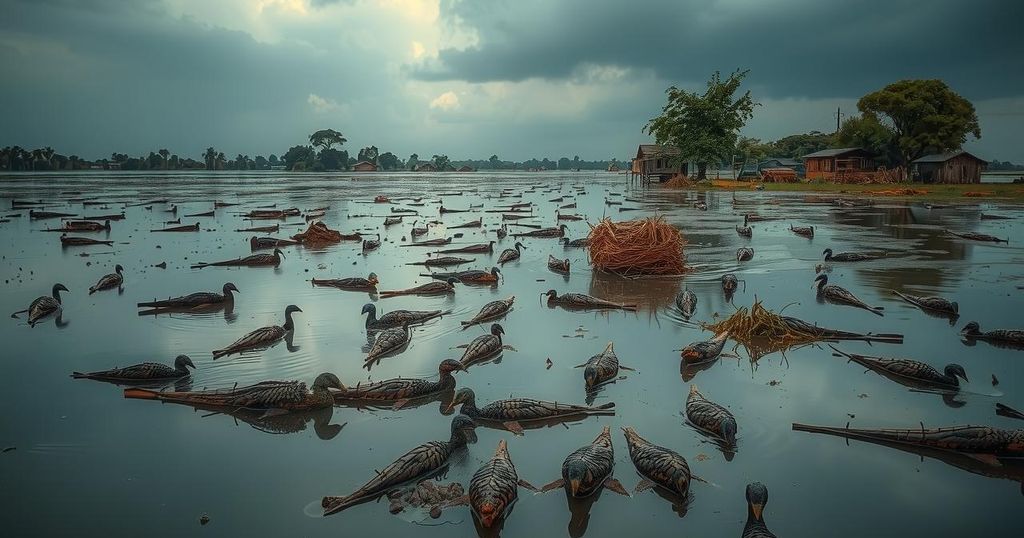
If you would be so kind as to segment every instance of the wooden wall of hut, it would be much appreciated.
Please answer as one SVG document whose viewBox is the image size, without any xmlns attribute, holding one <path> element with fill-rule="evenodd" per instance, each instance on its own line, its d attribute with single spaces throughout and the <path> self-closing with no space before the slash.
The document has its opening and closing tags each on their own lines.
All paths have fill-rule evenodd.
<svg viewBox="0 0 1024 538">
<path fill-rule="evenodd" d="M 981 174 L 986 164 L 968 155 L 959 155 L 944 162 L 928 163 L 917 163 L 919 180 L 926 183 L 945 183 L 950 184 L 973 183 L 980 183 Z"/>
</svg>

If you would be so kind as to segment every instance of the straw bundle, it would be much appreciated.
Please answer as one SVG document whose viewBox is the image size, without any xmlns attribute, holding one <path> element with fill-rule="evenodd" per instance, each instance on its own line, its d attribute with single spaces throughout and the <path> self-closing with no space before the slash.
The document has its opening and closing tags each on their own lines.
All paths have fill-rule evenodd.
<svg viewBox="0 0 1024 538">
<path fill-rule="evenodd" d="M 717 334 L 727 331 L 732 339 L 746 347 L 751 357 L 763 355 L 767 352 L 784 350 L 795 345 L 806 344 L 817 340 L 817 336 L 796 331 L 783 320 L 781 316 L 765 308 L 760 301 L 756 300 L 749 310 L 745 307 L 740 308 L 728 318 L 705 327 Z"/>
<path fill-rule="evenodd" d="M 684 249 L 686 242 L 679 230 L 666 222 L 662 217 L 652 217 L 645 219 L 621 222 L 613 222 L 607 217 L 591 228 L 588 251 L 591 264 L 598 269 L 628 276 L 639 275 L 678 275 L 686 272 Z"/>
<path fill-rule="evenodd" d="M 670 188 L 688 188 L 692 187 L 696 184 L 689 180 L 687 176 L 680 174 L 676 174 L 671 178 L 667 181 L 661 184 L 663 187 Z"/>
<path fill-rule="evenodd" d="M 340 232 L 330 229 L 323 223 L 318 221 L 310 224 L 306 231 L 292 236 L 293 239 L 307 245 L 315 245 L 322 244 L 337 243 L 342 240 L 342 236 Z"/>
</svg>

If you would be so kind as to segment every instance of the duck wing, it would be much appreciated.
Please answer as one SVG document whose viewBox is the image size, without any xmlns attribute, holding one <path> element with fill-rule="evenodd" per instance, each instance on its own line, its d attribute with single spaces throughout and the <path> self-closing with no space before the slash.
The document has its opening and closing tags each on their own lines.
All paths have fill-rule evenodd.
<svg viewBox="0 0 1024 538">
<path fill-rule="evenodd" d="M 213 351 L 214 358 L 235 353 L 241 351 L 267 345 L 277 341 L 284 337 L 287 332 L 284 328 L 280 326 L 273 325 L 260 328 L 251 332 L 240 338 L 228 346 L 224 348 Z"/>
</svg>

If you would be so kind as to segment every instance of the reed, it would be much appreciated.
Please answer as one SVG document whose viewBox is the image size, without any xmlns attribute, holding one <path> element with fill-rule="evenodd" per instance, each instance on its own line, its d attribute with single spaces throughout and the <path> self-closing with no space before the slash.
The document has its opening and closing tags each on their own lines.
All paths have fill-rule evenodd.
<svg viewBox="0 0 1024 538">
<path fill-rule="evenodd" d="M 613 222 L 607 217 L 591 228 L 588 251 L 591 264 L 597 269 L 627 276 L 646 275 L 679 275 L 687 272 L 684 250 L 686 242 L 679 230 L 666 222 L 661 216 L 621 222 Z"/>
</svg>

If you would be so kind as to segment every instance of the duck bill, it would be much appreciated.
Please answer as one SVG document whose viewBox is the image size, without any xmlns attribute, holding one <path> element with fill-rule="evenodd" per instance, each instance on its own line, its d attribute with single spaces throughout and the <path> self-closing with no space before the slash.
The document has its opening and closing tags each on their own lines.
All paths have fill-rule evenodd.
<svg viewBox="0 0 1024 538">
<path fill-rule="evenodd" d="M 757 520 L 761 520 L 764 507 L 764 505 L 760 503 L 752 503 L 751 506 L 751 510 Z"/>
<path fill-rule="evenodd" d="M 569 488 L 570 494 L 574 497 L 578 496 L 578 492 L 580 491 L 581 483 L 580 479 L 573 479 L 569 481 Z"/>
</svg>

